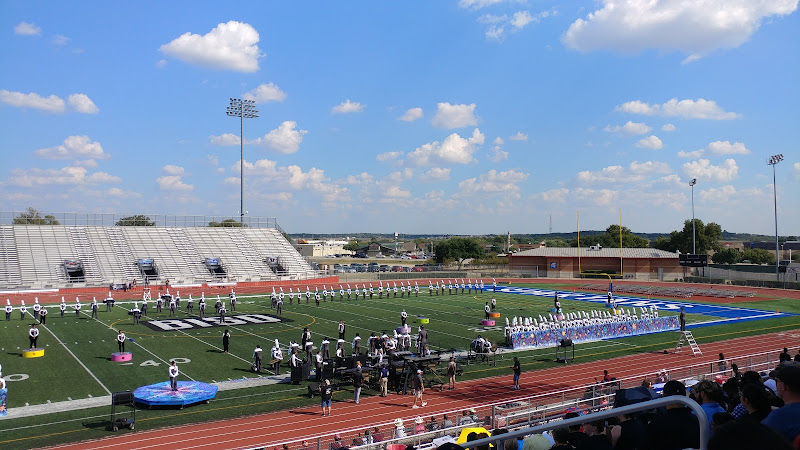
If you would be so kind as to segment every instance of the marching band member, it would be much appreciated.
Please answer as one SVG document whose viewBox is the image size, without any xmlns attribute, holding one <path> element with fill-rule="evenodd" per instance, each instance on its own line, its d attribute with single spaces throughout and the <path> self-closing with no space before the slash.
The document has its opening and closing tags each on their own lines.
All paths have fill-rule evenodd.
<svg viewBox="0 0 800 450">
<path fill-rule="evenodd" d="M 219 310 L 219 322 L 220 324 L 225 323 L 225 318 L 226 310 L 224 302 L 221 302 Z"/>
<path fill-rule="evenodd" d="M 38 297 L 35 297 L 35 302 L 33 306 L 33 313 L 35 321 L 37 319 L 38 319 L 39 312 L 41 308 L 41 306 L 38 301 Z"/>
<path fill-rule="evenodd" d="M 300 350 L 300 345 L 294 340 L 292 340 L 289 347 L 290 351 L 295 351 L 299 352 Z"/>
<path fill-rule="evenodd" d="M 106 306 L 106 312 L 109 312 L 114 302 L 111 291 L 110 290 L 108 296 L 105 300 L 104 298 L 104 302 Z"/>
<path fill-rule="evenodd" d="M 62 300 L 60 305 L 60 309 L 61 319 L 62 317 L 63 319 L 66 308 L 66 306 L 65 301 L 63 296 L 62 295 Z"/>
<path fill-rule="evenodd" d="M 177 303 L 176 302 L 176 297 L 170 297 L 169 304 L 169 316 L 176 316 Z"/>
<path fill-rule="evenodd" d="M 401 321 L 401 325 L 405 327 L 408 315 L 404 308 L 400 315 Z"/>
<path fill-rule="evenodd" d="M 270 295 L 271 303 L 271 308 L 273 308 L 276 306 L 277 300 L 277 296 L 274 286 L 272 289 L 271 297 Z"/>
<path fill-rule="evenodd" d="M 304 327 L 303 331 L 301 335 L 301 344 L 304 348 L 306 344 L 306 342 L 311 340 L 311 333 L 308 327 Z"/>
<path fill-rule="evenodd" d="M 190 293 L 188 298 L 186 308 L 187 306 L 187 313 L 191 314 L 193 313 L 193 309 L 194 303 L 191 293 Z"/>
<path fill-rule="evenodd" d="M 276 305 L 276 313 L 279 315 L 283 314 L 282 313 L 283 299 L 283 292 L 281 292 L 278 298 Z"/>
<path fill-rule="evenodd" d="M 98 318 L 98 305 L 95 297 L 94 296 L 92 302 L 90 306 L 91 310 L 91 318 L 96 319 Z"/>
<path fill-rule="evenodd" d="M 118 343 L 119 352 L 121 353 L 125 352 L 125 345 L 126 337 L 123 331 L 120 329 L 116 338 L 116 339 Z"/>
<path fill-rule="evenodd" d="M 283 289 L 284 288 L 280 287 L 280 291 L 278 295 L 278 300 L 281 304 L 282 305 L 283 300 L 285 293 L 284 295 Z M 277 304 L 276 305 L 277 307 Z"/>
<path fill-rule="evenodd" d="M 495 297 L 492 297 L 491 302 L 491 309 L 493 312 L 496 308 L 496 304 L 497 302 Z"/>
<path fill-rule="evenodd" d="M 322 341 L 321 342 L 321 347 L 324 360 L 325 359 L 330 359 L 329 346 L 330 341 L 329 341 L 327 337 L 323 337 Z"/>
<path fill-rule="evenodd" d="M 336 354 L 337 358 L 344 358 L 346 357 L 345 352 L 343 347 L 344 343 L 344 339 L 338 339 L 337 341 L 337 345 Z"/>
<path fill-rule="evenodd" d="M 36 327 L 36 323 L 32 324 L 31 323 L 31 327 L 28 334 L 29 334 L 30 347 L 28 348 L 32 349 L 37 348 L 37 340 L 39 335 L 39 331 Z"/>
<path fill-rule="evenodd" d="M 383 293 L 383 288 L 382 283 L 381 281 L 379 288 L 379 299 L 382 299 Z"/>
<path fill-rule="evenodd" d="M 236 308 L 237 298 L 233 289 L 232 289 L 230 294 L 229 295 L 229 301 L 231 305 L 233 311 L 236 311 Z M 191 300 L 191 296 L 190 294 L 190 298 Z"/>
<path fill-rule="evenodd" d="M 20 309 L 21 320 L 24 320 L 27 312 L 27 308 L 25 305 L 25 304 L 24 300 L 21 300 L 21 304 Z"/>
<path fill-rule="evenodd" d="M 161 296 L 159 291 L 157 294 L 156 302 L 155 300 L 156 306 L 156 312 L 159 313 L 162 311 L 163 301 L 162 297 Z"/>
<path fill-rule="evenodd" d="M 415 293 L 415 297 L 418 297 L 419 293 L 419 287 L 417 282 L 415 280 L 415 288 L 414 286 Z"/>
<path fill-rule="evenodd" d="M 349 284 L 347 284 L 347 292 L 348 300 L 350 300 L 351 294 L 351 289 Z"/>
<path fill-rule="evenodd" d="M 317 381 L 321 381 L 322 377 L 323 361 L 322 353 L 318 350 L 314 358 L 315 365 L 316 379 Z"/>
<path fill-rule="evenodd" d="M 356 355 L 360 355 L 361 347 L 361 338 L 357 332 L 351 344 L 351 345 L 353 349 L 353 353 Z"/>
<path fill-rule="evenodd" d="M 339 290 L 340 300 L 343 300 L 344 294 L 344 290 L 342 285 L 340 283 Z M 333 298 L 332 299 L 333 301 Z"/>
<path fill-rule="evenodd" d="M 82 306 L 79 301 L 79 299 L 80 298 L 76 297 L 76 303 L 74 307 L 75 311 L 76 317 L 79 317 L 80 311 Z"/>
<path fill-rule="evenodd" d="M 404 286 L 401 281 L 401 298 L 403 298 L 405 294 L 406 290 L 405 284 Z"/>
<path fill-rule="evenodd" d="M 133 321 L 134 325 L 139 323 L 140 311 L 138 304 L 139 303 L 135 301 L 134 306 L 131 310 L 133 317 Z"/>
<path fill-rule="evenodd" d="M 309 304 L 310 299 L 311 295 L 311 293 L 308 285 L 307 284 L 306 294 L 305 292 L 306 298 L 306 304 Z"/>
<path fill-rule="evenodd" d="M 279 345 L 278 339 L 275 339 L 275 346 L 271 350 L 273 361 L 274 373 L 276 376 L 280 374 L 279 369 L 280 371 L 280 364 L 283 358 L 283 355 Z"/>
<path fill-rule="evenodd" d="M 201 297 L 198 304 L 199 308 L 200 317 L 205 317 L 205 313 L 206 305 L 204 296 L 201 296 Z"/>
<path fill-rule="evenodd" d="M 314 292 L 316 306 L 319 306 L 320 302 L 320 296 L 319 292 L 315 291 L 315 294 Z"/>
<path fill-rule="evenodd" d="M 290 367 L 293 369 L 301 367 L 302 363 L 302 361 L 298 356 L 296 347 L 291 350 L 290 365 Z"/>
<path fill-rule="evenodd" d="M 176 310 L 180 308 L 180 304 L 181 298 L 179 294 L 179 291 L 176 291 L 176 295 L 173 297 L 175 302 Z M 169 294 L 168 290 L 167 293 L 168 294 Z"/>
<path fill-rule="evenodd" d="M 313 349 L 313 341 L 309 340 L 306 340 L 304 348 L 305 346 L 306 357 L 309 361 L 311 360 Z"/>
<path fill-rule="evenodd" d="M 491 309 L 488 302 L 486 302 L 484 307 L 485 315 L 486 320 L 489 320 L 490 316 L 490 309 Z"/>
<path fill-rule="evenodd" d="M 493 292 L 497 293 L 497 284 L 495 278 L 492 278 L 492 284 Z"/>
<path fill-rule="evenodd" d="M 7 299 L 7 304 L 5 307 L 6 321 L 10 321 L 11 313 L 12 315 L 13 308 L 11 304 L 10 299 Z"/>
<path fill-rule="evenodd" d="M 369 296 L 371 301 L 373 299 L 374 291 L 374 289 L 372 283 L 370 283 L 369 292 Z"/>
<path fill-rule="evenodd" d="M 222 303 L 221 299 L 219 295 L 217 295 L 217 298 L 215 302 L 215 308 L 217 312 L 218 314 L 219 312 L 220 307 L 221 309 Z"/>
<path fill-rule="evenodd" d="M 433 286 L 431 281 L 429 279 L 429 296 L 432 296 L 433 292 Z"/>
<path fill-rule="evenodd" d="M 170 380 L 170 386 L 172 391 L 177 391 L 178 382 L 177 384 L 177 378 L 179 374 L 179 370 L 175 361 L 171 361 L 171 365 L 169 368 L 168 373 Z"/>
<path fill-rule="evenodd" d="M 343 321 L 344 320 L 340 320 L 338 327 L 339 339 L 344 339 L 345 335 L 345 325 Z"/>
<path fill-rule="evenodd" d="M 365 300 L 366 299 L 368 291 L 366 287 L 366 284 L 362 284 L 362 296 Z"/>
<path fill-rule="evenodd" d="M 288 295 L 290 300 L 290 305 L 293 303 L 294 293 L 291 287 Z M 300 302 L 299 291 L 298 292 L 298 303 Z"/>
<path fill-rule="evenodd" d="M 253 355 L 254 361 L 254 368 L 257 373 L 259 373 L 262 371 L 263 363 L 262 349 L 260 345 L 256 345 Z"/>
<path fill-rule="evenodd" d="M 148 300 L 147 296 L 143 296 L 142 303 L 141 311 L 142 315 L 147 315 L 148 305 Z"/>
<path fill-rule="evenodd" d="M 39 314 L 39 320 L 40 324 L 46 324 L 47 307 L 42 307 Z"/>
</svg>

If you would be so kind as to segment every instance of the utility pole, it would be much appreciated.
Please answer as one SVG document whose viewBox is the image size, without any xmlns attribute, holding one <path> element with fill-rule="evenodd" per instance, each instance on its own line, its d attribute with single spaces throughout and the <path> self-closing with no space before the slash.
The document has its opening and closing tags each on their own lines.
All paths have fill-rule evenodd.
<svg viewBox="0 0 800 450">
<path fill-rule="evenodd" d="M 243 148 L 243 122 L 245 118 L 258 118 L 258 111 L 255 107 L 255 101 L 251 100 L 244 100 L 236 98 L 230 98 L 230 104 L 226 110 L 227 116 L 240 117 L 240 212 L 240 224 L 244 227 L 244 218 L 245 212 L 243 204 L 244 165 Z"/>
</svg>

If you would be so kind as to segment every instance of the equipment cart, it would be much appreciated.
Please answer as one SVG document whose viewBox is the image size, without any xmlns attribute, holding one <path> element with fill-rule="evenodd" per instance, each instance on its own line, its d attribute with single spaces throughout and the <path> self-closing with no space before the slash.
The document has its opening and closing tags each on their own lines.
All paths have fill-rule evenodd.
<svg viewBox="0 0 800 450">
<path fill-rule="evenodd" d="M 124 427 L 134 430 L 136 410 L 134 394 L 132 391 L 123 391 L 121 392 L 116 392 L 112 394 L 111 416 L 111 429 L 115 432 Z M 131 417 L 116 417 L 124 413 L 116 411 L 118 406 L 126 407 L 127 406 L 131 408 Z"/>
</svg>

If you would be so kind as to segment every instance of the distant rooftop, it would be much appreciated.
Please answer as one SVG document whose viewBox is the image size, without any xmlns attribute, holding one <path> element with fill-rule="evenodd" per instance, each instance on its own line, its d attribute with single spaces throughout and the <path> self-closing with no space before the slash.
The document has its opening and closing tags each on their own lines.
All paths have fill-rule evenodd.
<svg viewBox="0 0 800 450">
<path fill-rule="evenodd" d="M 623 258 L 654 258 L 677 259 L 679 254 L 651 248 L 611 248 L 591 249 L 588 247 L 580 247 L 580 257 L 595 258 L 593 257 L 608 258 L 619 258 L 621 253 Z M 559 257 L 576 258 L 579 256 L 579 248 L 575 247 L 543 247 L 539 248 L 523 251 L 514 254 L 514 257 L 519 256 Z"/>
</svg>

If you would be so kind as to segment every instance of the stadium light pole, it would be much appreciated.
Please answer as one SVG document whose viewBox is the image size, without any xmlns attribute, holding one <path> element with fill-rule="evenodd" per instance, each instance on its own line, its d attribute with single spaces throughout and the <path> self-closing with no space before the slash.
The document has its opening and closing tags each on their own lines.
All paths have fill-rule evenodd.
<svg viewBox="0 0 800 450">
<path fill-rule="evenodd" d="M 692 254 L 696 254 L 696 238 L 695 225 L 694 202 L 693 189 L 696 183 L 696 178 L 695 178 L 690 181 L 692 203 L 692 208 L 693 242 L 693 250 Z"/>
<path fill-rule="evenodd" d="M 777 281 L 780 281 L 779 270 L 779 257 L 778 236 L 777 213 L 777 202 L 776 179 L 776 171 L 775 166 L 783 160 L 783 154 L 775 155 L 768 157 L 767 164 L 773 166 L 773 182 L 774 204 L 775 233 L 776 255 L 776 277 Z"/>
<path fill-rule="evenodd" d="M 240 119 L 240 223 L 243 227 L 243 221 L 245 213 L 243 202 L 243 187 L 244 169 L 243 146 L 243 124 L 244 118 L 258 118 L 258 111 L 255 107 L 255 102 L 252 100 L 244 100 L 236 98 L 230 98 L 230 104 L 227 109 L 227 115 L 241 118 Z"/>
</svg>

